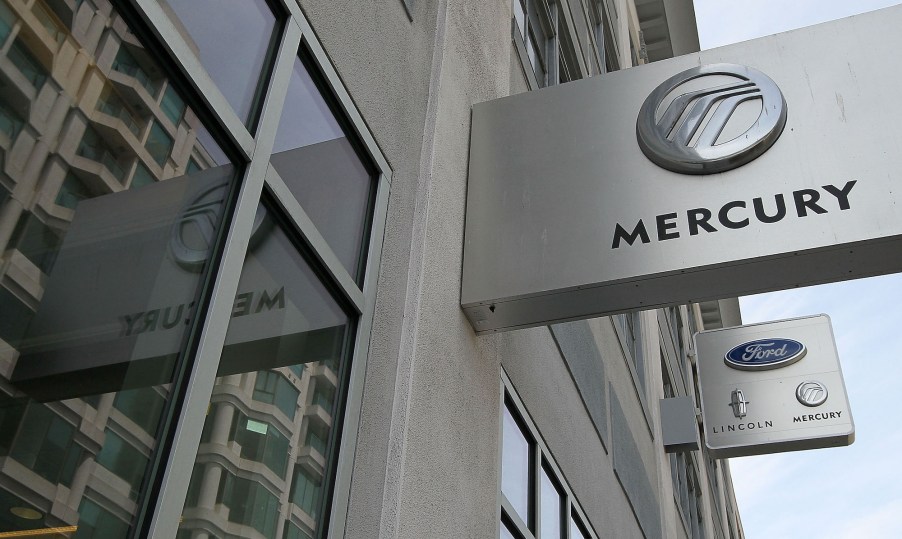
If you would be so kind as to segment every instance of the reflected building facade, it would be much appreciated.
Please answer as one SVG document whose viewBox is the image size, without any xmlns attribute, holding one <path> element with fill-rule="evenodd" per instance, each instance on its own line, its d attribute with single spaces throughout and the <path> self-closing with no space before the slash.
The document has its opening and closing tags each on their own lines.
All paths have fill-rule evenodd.
<svg viewBox="0 0 902 539">
<path fill-rule="evenodd" d="M 310 539 L 332 537 L 508 537 L 522 539 L 625 537 L 742 537 L 728 466 L 699 451 L 667 454 L 661 445 L 659 398 L 695 395 L 691 333 L 739 320 L 732 303 L 715 302 L 476 337 L 458 307 L 471 104 L 601 75 L 697 49 L 691 2 L 604 0 L 481 2 L 358 2 L 340 9 L 328 1 L 264 0 L 0 0 L 0 537 L 133 537 Z"/>
</svg>

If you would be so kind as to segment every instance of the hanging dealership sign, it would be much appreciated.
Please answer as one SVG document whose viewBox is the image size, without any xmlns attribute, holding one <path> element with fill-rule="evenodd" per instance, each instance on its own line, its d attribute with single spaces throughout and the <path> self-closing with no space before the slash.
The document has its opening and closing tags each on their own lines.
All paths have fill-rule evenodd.
<svg viewBox="0 0 902 539">
<path fill-rule="evenodd" d="M 854 427 L 829 317 L 821 315 L 802 318 L 705 331 L 696 334 L 695 338 L 705 443 L 714 458 L 720 458 L 849 445 L 854 441 Z"/>
<path fill-rule="evenodd" d="M 902 23 L 902 8 L 894 8 L 483 103 L 473 107 L 461 304 L 478 334 L 655 307 L 889 273 L 902 269 L 902 195 L 896 184 L 902 161 L 896 126 L 902 124 L 902 103 L 895 94 L 902 77 L 872 52 L 885 49 Z"/>
</svg>

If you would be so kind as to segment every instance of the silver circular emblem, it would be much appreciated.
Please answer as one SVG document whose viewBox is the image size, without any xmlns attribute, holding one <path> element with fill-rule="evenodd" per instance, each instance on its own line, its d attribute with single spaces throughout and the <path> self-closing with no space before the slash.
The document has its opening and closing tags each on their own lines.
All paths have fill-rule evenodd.
<svg viewBox="0 0 902 539">
<path fill-rule="evenodd" d="M 170 250 L 177 263 L 185 269 L 194 272 L 201 271 L 211 251 L 224 202 L 228 192 L 228 184 L 220 184 L 204 190 L 189 203 L 173 226 L 170 244 Z M 253 249 L 269 229 L 265 208 L 260 204 L 256 213 L 249 245 L 249 249 Z"/>
<path fill-rule="evenodd" d="M 756 69 L 734 64 L 711 64 L 690 69 L 671 77 L 656 88 L 643 103 L 637 119 L 637 138 L 643 153 L 658 166 L 675 172 L 687 174 L 706 174 L 722 172 L 744 165 L 767 151 L 780 136 L 786 123 L 787 107 L 784 97 L 774 81 Z M 737 113 L 742 104 L 743 113 Z M 760 108 L 755 117 L 756 105 Z"/>
<path fill-rule="evenodd" d="M 804 381 L 796 388 L 796 396 L 799 402 L 805 406 L 814 407 L 819 406 L 827 400 L 828 396 L 827 388 L 821 383 L 816 381 Z"/>
</svg>

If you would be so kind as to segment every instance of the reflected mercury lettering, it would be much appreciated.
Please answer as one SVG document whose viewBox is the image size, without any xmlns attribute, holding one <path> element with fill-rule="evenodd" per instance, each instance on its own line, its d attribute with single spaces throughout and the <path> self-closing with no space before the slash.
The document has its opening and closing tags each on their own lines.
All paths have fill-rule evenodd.
<svg viewBox="0 0 902 539">
<path fill-rule="evenodd" d="M 766 205 L 763 197 L 754 197 L 750 204 L 746 201 L 728 201 L 715 211 L 708 208 L 695 208 L 684 211 L 685 223 L 681 232 L 680 214 L 676 212 L 658 215 L 654 218 L 657 241 L 663 241 L 679 238 L 686 233 L 690 236 L 697 236 L 703 231 L 708 234 L 720 231 L 711 221 L 726 229 L 741 229 L 750 225 L 752 215 L 759 223 L 768 224 L 779 222 L 787 217 L 787 200 L 783 193 L 773 195 L 773 203 L 769 199 Z M 851 209 L 850 194 L 858 180 L 849 180 L 842 188 L 832 185 L 825 185 L 819 189 L 801 189 L 792 192 L 789 197 L 796 214 L 800 219 L 815 214 L 826 214 L 835 207 L 842 211 Z M 638 240 L 645 245 L 653 241 L 642 218 L 630 229 L 617 222 L 613 235 L 612 249 L 620 248 L 623 242 L 632 247 Z M 821 196 L 825 193 L 833 197 Z"/>
<path fill-rule="evenodd" d="M 128 336 L 156 331 L 173 329 L 181 323 L 188 324 L 193 314 L 194 302 L 171 306 L 120 316 L 121 321 L 126 325 L 122 336 Z M 266 290 L 238 294 L 235 299 L 232 312 L 232 318 L 279 309 L 284 309 L 285 305 L 284 292 L 284 286 L 271 293 Z"/>
</svg>

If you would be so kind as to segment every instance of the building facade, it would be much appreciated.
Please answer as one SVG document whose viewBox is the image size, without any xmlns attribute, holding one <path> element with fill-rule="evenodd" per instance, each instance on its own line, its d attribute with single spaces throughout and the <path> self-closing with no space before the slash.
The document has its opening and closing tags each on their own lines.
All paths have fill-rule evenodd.
<svg viewBox="0 0 902 539">
<path fill-rule="evenodd" d="M 703 450 L 665 452 L 661 421 L 662 398 L 697 396 L 692 332 L 740 322 L 736 301 L 695 304 L 477 337 L 459 307 L 471 107 L 474 103 L 611 73 L 699 49 L 689 0 L 521 0 L 486 2 L 247 0 L 0 0 L 0 517 L 0 537 L 356 538 L 399 537 L 603 538 L 607 537 L 742 538 L 727 462 L 710 459 Z"/>
</svg>

